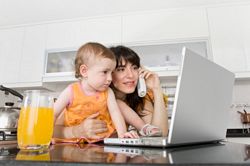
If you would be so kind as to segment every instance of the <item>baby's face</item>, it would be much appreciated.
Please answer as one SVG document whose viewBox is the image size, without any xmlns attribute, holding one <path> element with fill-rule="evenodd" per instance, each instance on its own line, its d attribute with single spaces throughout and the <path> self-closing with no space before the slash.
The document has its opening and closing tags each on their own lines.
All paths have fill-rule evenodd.
<svg viewBox="0 0 250 166">
<path fill-rule="evenodd" d="M 111 83 L 112 79 L 112 73 L 116 66 L 116 64 L 115 60 L 112 60 L 108 58 L 95 58 L 94 62 L 90 62 L 87 69 L 87 80 L 89 85 L 93 88 L 98 91 L 104 91 L 108 88 Z"/>
</svg>

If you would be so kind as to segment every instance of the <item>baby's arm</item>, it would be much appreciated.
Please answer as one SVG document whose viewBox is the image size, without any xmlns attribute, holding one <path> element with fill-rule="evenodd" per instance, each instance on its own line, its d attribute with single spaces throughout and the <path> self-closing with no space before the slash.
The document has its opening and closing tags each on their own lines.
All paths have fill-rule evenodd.
<svg viewBox="0 0 250 166">
<path fill-rule="evenodd" d="M 127 132 L 127 131 L 124 119 L 116 102 L 116 100 L 113 92 L 109 87 L 108 92 L 108 102 L 107 100 L 109 112 L 113 122 L 117 131 L 119 139 L 120 138 L 126 137 L 130 137 L 134 138 L 139 136 L 133 133 L 131 133 Z"/>
<path fill-rule="evenodd" d="M 142 129 L 146 124 L 139 116 L 136 112 L 129 107 L 125 102 L 118 99 L 117 102 L 118 105 L 122 114 L 125 119 L 126 122 L 131 125 L 135 127 L 138 131 Z"/>
<path fill-rule="evenodd" d="M 61 94 L 60 94 L 58 98 L 54 104 L 54 114 L 55 122 L 56 120 L 61 113 L 66 107 L 69 104 L 71 96 L 71 88 L 69 85 L 67 88 L 63 90 Z"/>
</svg>

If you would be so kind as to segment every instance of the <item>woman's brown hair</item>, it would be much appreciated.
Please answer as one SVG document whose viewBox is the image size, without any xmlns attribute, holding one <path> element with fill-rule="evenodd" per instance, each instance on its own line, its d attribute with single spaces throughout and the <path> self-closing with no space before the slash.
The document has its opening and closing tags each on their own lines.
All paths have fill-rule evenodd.
<svg viewBox="0 0 250 166">
<path fill-rule="evenodd" d="M 135 52 L 131 49 L 127 47 L 123 46 L 118 46 L 114 47 L 110 47 L 110 49 L 114 54 L 116 58 L 116 68 L 122 66 L 126 65 L 127 62 L 131 63 L 132 65 L 136 65 L 139 69 L 140 65 L 140 59 L 136 52 Z M 138 109 L 142 110 L 143 108 L 144 103 L 143 102 L 143 98 L 142 98 L 138 96 L 137 87 L 133 93 L 129 94 L 126 95 L 126 100 L 125 102 L 135 111 L 139 110 Z M 111 83 L 111 88 L 115 89 L 115 88 Z M 125 61 L 125 64 L 122 64 L 123 61 Z"/>
</svg>

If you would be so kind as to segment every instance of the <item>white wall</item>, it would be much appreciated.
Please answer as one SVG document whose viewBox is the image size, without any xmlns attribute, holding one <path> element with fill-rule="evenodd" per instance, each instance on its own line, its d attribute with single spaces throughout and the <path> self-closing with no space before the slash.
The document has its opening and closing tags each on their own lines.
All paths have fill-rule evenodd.
<svg viewBox="0 0 250 166">
<path fill-rule="evenodd" d="M 249 0 L 177 0 L 123 0 L 110 0 L 106 1 L 98 0 L 73 0 L 75 1 L 67 0 L 44 0 L 39 2 L 32 0 L 20 0 L 16 1 L 4 0 L 0 0 L 0 27 L 14 26 L 19 25 L 35 24 L 43 22 L 49 22 L 58 20 L 75 19 L 75 18 L 90 17 L 109 15 L 120 13 L 154 10 L 169 9 L 189 7 L 194 7 L 221 4 L 240 3 L 249 2 Z"/>
<path fill-rule="evenodd" d="M 250 105 L 250 81 L 237 81 L 234 87 L 233 100 L 233 106 L 230 111 L 230 119 L 229 128 L 242 127 L 239 116 L 239 113 L 237 113 L 238 109 L 240 112 L 244 108 L 240 107 L 240 106 L 245 104 Z M 16 97 L 11 96 L 10 94 L 7 98 L 1 90 L 0 92 L 0 106 L 3 106 L 5 101 L 16 101 Z M 230 57 L 223 57 L 221 56 L 221 62 L 226 66 L 228 64 L 224 62 L 230 62 L 228 65 L 232 65 L 232 59 L 236 56 Z M 212 15 L 215 9 L 211 9 L 208 11 L 211 20 L 211 18 L 217 18 L 216 13 L 214 14 L 216 15 Z M 32 22 L 24 22 L 22 23 L 18 22 L 13 22 L 8 24 L 8 26 L 10 26 L 17 23 L 22 24 L 32 24 Z M 221 42 L 217 38 L 213 40 L 213 38 L 212 37 L 212 41 L 220 42 L 219 44 L 221 44 Z M 230 38 L 224 38 L 228 41 L 235 40 Z M 59 88 L 57 89 L 56 90 L 56 95 L 60 92 Z M 250 107 L 246 107 L 246 111 L 250 111 Z M 46 22 L 50 21 L 52 20 L 40 20 Z M 218 52 L 222 51 L 221 50 L 221 47 L 217 47 L 219 48 Z M 210 28 L 212 27 L 211 26 L 213 22 L 210 22 Z M 215 33 L 211 33 L 210 31 L 210 35 L 216 33 L 213 31 L 211 31 Z M 220 28 L 225 29 L 224 25 Z M 225 34 L 229 31 L 224 30 Z M 222 10 L 220 9 L 216 9 L 220 12 Z M 226 50 L 228 51 L 228 45 L 225 46 L 227 46 Z M 62 19 L 68 19 L 66 18 L 59 18 Z M 214 20 L 216 21 L 220 21 L 219 18 L 218 20 Z M 231 20 L 231 17 L 227 18 Z M 239 31 L 234 30 L 239 34 L 238 33 Z M 239 56 L 235 58 L 239 59 Z M 224 35 L 226 36 L 230 36 L 231 35 Z M 222 55 L 225 55 L 224 52 Z M 233 61 L 234 64 L 236 62 L 234 61 Z M 0 21 L 1 23 L 1 19 L 0 17 Z M 247 2 L 247 1 L 248 0 L 244 1 Z M 215 17 L 211 17 L 213 16 L 215 16 Z M 4 17 L 7 18 L 9 17 Z M 20 20 L 22 19 L 17 19 Z"/>
</svg>

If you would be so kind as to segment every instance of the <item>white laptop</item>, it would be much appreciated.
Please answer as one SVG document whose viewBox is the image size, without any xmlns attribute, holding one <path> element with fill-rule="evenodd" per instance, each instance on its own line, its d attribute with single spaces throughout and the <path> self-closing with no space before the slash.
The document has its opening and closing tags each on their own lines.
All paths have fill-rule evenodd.
<svg viewBox="0 0 250 166">
<path fill-rule="evenodd" d="M 173 111 L 169 128 L 169 133 L 168 137 L 143 137 L 138 139 L 124 138 L 104 138 L 104 144 L 113 145 L 147 146 L 163 147 L 212 142 L 216 142 L 225 139 L 229 115 L 229 109 L 231 104 L 234 81 L 235 77 L 233 73 L 211 61 L 184 47 L 182 51 L 183 59 L 180 74 L 177 81 L 175 99 L 173 107 Z"/>
</svg>

